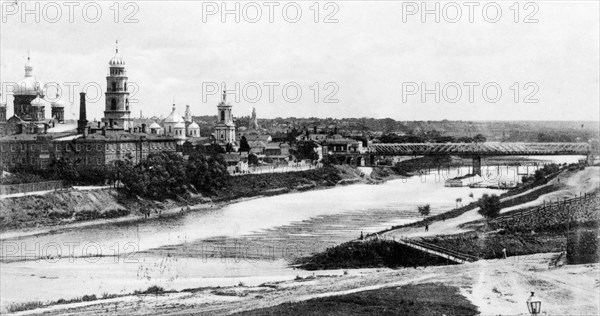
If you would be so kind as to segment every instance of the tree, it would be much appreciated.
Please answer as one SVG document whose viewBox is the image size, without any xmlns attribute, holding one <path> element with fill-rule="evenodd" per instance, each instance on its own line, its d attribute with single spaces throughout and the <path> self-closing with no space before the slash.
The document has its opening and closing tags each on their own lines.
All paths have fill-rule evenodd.
<svg viewBox="0 0 600 316">
<path fill-rule="evenodd" d="M 189 183 L 193 185 L 197 190 L 211 194 L 216 192 L 216 189 L 226 186 L 229 176 L 226 163 L 221 155 L 206 155 L 196 151 L 190 155 L 186 168 L 186 173 Z"/>
<path fill-rule="evenodd" d="M 481 134 L 477 134 L 473 139 L 474 142 L 477 143 L 482 143 L 486 142 L 486 138 L 485 136 Z"/>
<path fill-rule="evenodd" d="M 258 165 L 259 163 L 258 157 L 254 153 L 250 153 L 248 156 L 248 164 L 251 165 Z"/>
<path fill-rule="evenodd" d="M 233 145 L 231 143 L 227 143 L 225 149 L 226 152 L 229 153 L 234 151 Z"/>
<path fill-rule="evenodd" d="M 425 204 L 427 205 L 418 206 L 418 212 L 424 217 L 428 216 L 430 213 L 430 206 L 429 204 Z"/>
<path fill-rule="evenodd" d="M 500 198 L 496 195 L 492 195 L 484 194 L 478 201 L 479 209 L 479 214 L 485 217 L 488 221 L 495 218 L 499 215 L 501 208 L 500 203 Z"/>
<path fill-rule="evenodd" d="M 53 178 L 58 179 L 64 180 L 68 183 L 75 183 L 79 178 L 79 173 L 76 168 L 74 164 L 67 158 L 59 158 L 51 162 L 49 166 L 49 171 L 52 175 Z"/>
<path fill-rule="evenodd" d="M 250 146 L 245 136 L 242 136 L 240 141 L 240 145 L 239 152 L 249 152 L 250 150 Z"/>
<path fill-rule="evenodd" d="M 186 173 L 186 163 L 182 156 L 171 152 L 152 153 L 146 159 L 139 163 L 129 170 L 124 170 L 122 177 L 123 184 L 131 194 L 143 196 L 158 200 L 163 200 L 167 198 L 175 198 L 179 195 L 186 194 L 189 182 Z"/>
<path fill-rule="evenodd" d="M 225 151 L 221 146 L 216 143 L 211 143 L 208 147 L 207 145 L 206 152 L 209 154 L 220 154 L 225 153 Z"/>
<path fill-rule="evenodd" d="M 312 141 L 299 141 L 296 146 L 297 150 L 296 148 L 295 154 L 298 160 L 308 159 L 312 161 L 320 159 L 316 151 L 317 146 L 318 147 L 316 143 Z"/>
</svg>

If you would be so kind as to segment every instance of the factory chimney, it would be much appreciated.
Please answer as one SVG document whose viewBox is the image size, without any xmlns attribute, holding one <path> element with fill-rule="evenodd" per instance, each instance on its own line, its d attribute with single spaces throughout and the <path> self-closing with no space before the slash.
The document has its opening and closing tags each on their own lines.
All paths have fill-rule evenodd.
<svg viewBox="0 0 600 316">
<path fill-rule="evenodd" d="M 80 95 L 80 106 L 79 119 L 77 122 L 77 133 L 80 134 L 84 134 L 88 122 L 86 118 L 86 102 L 85 98 L 86 96 L 85 92 L 81 92 Z"/>
</svg>

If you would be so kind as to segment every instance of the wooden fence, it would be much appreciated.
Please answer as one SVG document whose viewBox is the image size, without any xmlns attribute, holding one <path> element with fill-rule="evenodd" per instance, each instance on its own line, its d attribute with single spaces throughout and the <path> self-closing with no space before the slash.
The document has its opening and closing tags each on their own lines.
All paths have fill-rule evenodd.
<svg viewBox="0 0 600 316">
<path fill-rule="evenodd" d="M 14 194 L 34 192 L 41 191 L 50 191 L 64 188 L 63 187 L 63 181 L 49 181 L 45 182 L 41 182 L 27 183 L 4 185 L 0 185 L 0 196 L 12 195 Z"/>
<path fill-rule="evenodd" d="M 566 214 L 560 214 L 561 211 L 572 206 L 591 201 L 598 198 L 598 193 L 593 193 L 591 194 L 583 194 L 578 197 L 569 199 L 557 200 L 553 202 L 547 203 L 544 200 L 544 204 L 540 206 L 532 207 L 519 211 L 510 212 L 506 214 L 502 214 L 490 222 L 494 227 L 501 227 L 511 223 L 518 223 L 526 219 L 538 217 L 544 214 L 551 214 L 555 216 L 563 215 L 569 217 L 565 220 L 571 221 L 574 211 L 570 209 L 566 209 Z M 541 217 L 540 220 L 544 220 Z"/>
</svg>

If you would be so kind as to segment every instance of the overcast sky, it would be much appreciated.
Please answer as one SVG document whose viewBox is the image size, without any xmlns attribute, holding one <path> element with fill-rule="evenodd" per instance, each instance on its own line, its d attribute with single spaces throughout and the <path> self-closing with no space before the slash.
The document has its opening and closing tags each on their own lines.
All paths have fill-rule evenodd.
<svg viewBox="0 0 600 316">
<path fill-rule="evenodd" d="M 224 23 L 219 12 L 204 19 L 203 2 L 185 1 L 143 1 L 127 8 L 121 2 L 117 24 L 113 2 L 99 2 L 103 14 L 95 24 L 83 18 L 83 4 L 74 8 L 73 24 L 69 20 L 69 6 L 56 1 L 63 15 L 56 19 L 56 7 L 40 1 L 40 22 L 36 23 L 34 13 L 21 17 L 22 3 L 15 7 L 3 0 L 0 36 L 0 79 L 5 93 L 7 83 L 22 80 L 28 49 L 37 75 L 42 81 L 59 83 L 67 96 L 66 82 L 81 83 L 71 95 L 77 95 L 85 83 L 96 83 L 105 88 L 109 61 L 115 54 L 115 40 L 119 39 L 119 52 L 126 62 L 129 79 L 140 89 L 132 98 L 132 116 L 168 115 L 174 99 L 180 114 L 189 103 L 194 115 L 215 115 L 219 96 L 211 94 L 203 101 L 203 86 L 224 82 L 232 90 L 238 82 L 241 89 L 253 81 L 260 86 L 262 95 L 256 103 L 251 102 L 256 96 L 255 86 L 249 85 L 245 95 L 240 91 L 240 102 L 232 101 L 235 116 L 247 116 L 255 106 L 259 117 L 388 117 L 401 120 L 599 120 L 599 1 L 565 2 L 536 2 L 526 8 L 524 2 L 519 5 L 518 24 L 515 20 L 516 7 L 511 8 L 512 2 L 498 2 L 502 12 L 497 18 L 495 5 L 487 5 L 487 15 L 481 10 L 487 2 L 473 8 L 472 24 L 469 20 L 469 7 L 458 1 L 463 15 L 456 19 L 456 8 L 440 2 L 440 22 L 436 24 L 434 15 L 427 15 L 423 23 L 420 12 L 402 17 L 412 8 L 410 3 L 383 1 L 338 1 L 327 7 L 320 2 L 318 23 L 314 23 L 316 7 L 311 7 L 314 2 L 297 2 L 303 13 L 297 23 L 287 22 L 295 17 L 294 6 L 288 6 L 287 16 L 282 11 L 283 4 L 273 8 L 273 23 L 269 23 L 269 6 L 258 0 L 263 15 L 257 23 L 249 23 L 256 16 L 254 8 L 240 1 L 240 22 L 236 24 L 234 15 L 227 15 Z M 103 90 L 98 101 L 88 103 L 88 119 L 101 118 L 104 107 Z M 424 103 L 420 92 L 402 93 L 416 87 L 434 90 L 436 81 L 440 84 L 440 102 L 436 104 L 434 94 L 428 94 Z M 67 118 L 75 118 L 78 111 L 78 100 L 66 111 Z M 8 114 L 12 115 L 12 97 L 3 92 L 2 99 L 9 104 Z M 269 82 L 275 82 L 273 103 L 269 99 Z M 283 85 L 296 82 L 287 91 L 287 101 L 283 97 Z M 298 86 L 303 94 L 296 103 L 292 103 Z M 87 19 L 94 20 L 94 8 L 89 5 Z M 90 87 L 87 95 L 93 100 L 98 92 Z M 129 13 L 138 23 L 123 23 Z M 472 103 L 469 98 L 469 81 L 474 92 Z M 324 102 L 329 94 L 339 103 Z M 338 23 L 324 23 L 327 15 Z M 496 87 L 501 87 L 502 96 L 496 97 Z M 33 10 L 35 2 L 28 1 L 27 7 Z M 228 2 L 228 9 L 234 9 L 234 2 Z M 488 83 L 487 95 L 481 90 Z M 538 103 L 524 102 L 527 97 Z M 457 97 L 457 85 L 462 95 Z"/>
</svg>

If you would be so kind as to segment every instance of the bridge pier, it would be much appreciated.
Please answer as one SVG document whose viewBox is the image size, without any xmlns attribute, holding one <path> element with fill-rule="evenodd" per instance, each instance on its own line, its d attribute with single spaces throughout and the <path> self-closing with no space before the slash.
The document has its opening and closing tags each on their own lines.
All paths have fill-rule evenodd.
<svg viewBox="0 0 600 316">
<path fill-rule="evenodd" d="M 473 173 L 480 176 L 482 175 L 481 168 L 481 156 L 475 155 L 472 159 L 472 169 Z"/>
</svg>

